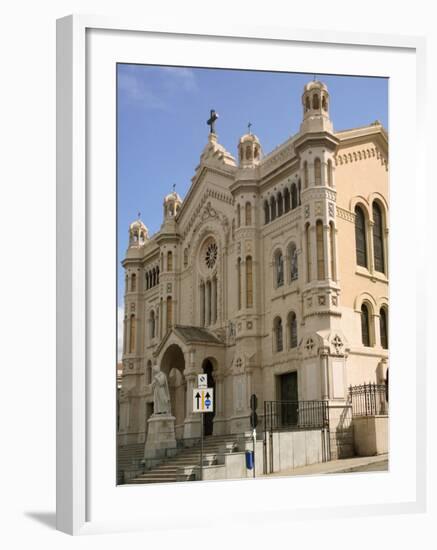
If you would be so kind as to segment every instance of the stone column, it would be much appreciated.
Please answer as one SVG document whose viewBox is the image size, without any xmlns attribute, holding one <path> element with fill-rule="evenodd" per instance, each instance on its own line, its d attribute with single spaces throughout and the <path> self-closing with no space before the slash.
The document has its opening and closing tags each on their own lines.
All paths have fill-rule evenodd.
<svg viewBox="0 0 437 550">
<path fill-rule="evenodd" d="M 193 391 L 197 383 L 197 374 L 193 373 L 185 375 L 187 387 L 186 394 L 186 416 L 184 422 L 184 439 L 195 438 L 200 437 L 200 428 L 201 414 L 193 413 Z"/>
<path fill-rule="evenodd" d="M 213 373 L 214 378 L 215 382 L 215 405 L 214 428 L 214 435 L 221 435 L 225 433 L 226 429 L 224 413 L 224 375 L 220 373 Z"/>
<path fill-rule="evenodd" d="M 375 272 L 374 271 L 374 258 L 373 235 L 373 227 L 374 223 L 370 220 L 367 227 L 366 241 L 367 241 L 368 264 L 368 268 L 371 273 Z"/>
<path fill-rule="evenodd" d="M 329 356 L 327 352 L 321 354 L 321 364 L 322 374 L 321 372 L 322 389 L 321 387 L 322 400 L 329 400 L 329 374 L 328 370 L 329 366 Z"/>
</svg>

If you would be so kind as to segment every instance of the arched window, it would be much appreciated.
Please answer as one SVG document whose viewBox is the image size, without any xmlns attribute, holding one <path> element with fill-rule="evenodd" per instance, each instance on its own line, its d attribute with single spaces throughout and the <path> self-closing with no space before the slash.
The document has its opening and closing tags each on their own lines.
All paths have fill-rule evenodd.
<svg viewBox="0 0 437 550">
<path fill-rule="evenodd" d="M 298 204 L 298 192 L 297 187 L 295 183 L 293 183 L 291 187 L 291 205 L 292 209 L 293 209 L 297 208 Z"/>
<path fill-rule="evenodd" d="M 283 213 L 283 198 L 281 192 L 278 192 L 277 197 L 277 213 L 278 217 L 282 215 Z"/>
<path fill-rule="evenodd" d="M 272 196 L 270 200 L 270 203 L 271 215 L 270 217 L 272 222 L 273 221 L 276 219 L 276 201 L 274 196 Z"/>
<path fill-rule="evenodd" d="M 299 178 L 298 183 L 298 204 L 300 207 L 301 203 L 301 181 Z"/>
<path fill-rule="evenodd" d="M 149 275 L 147 271 L 145 275 L 146 286 L 146 290 L 150 289 L 149 288 Z"/>
<path fill-rule="evenodd" d="M 298 344 L 297 329 L 297 320 L 296 315 L 294 312 L 290 312 L 288 316 L 289 338 L 289 344 L 290 348 L 296 348 Z"/>
<path fill-rule="evenodd" d="M 308 169 L 308 165 L 307 161 L 305 161 L 303 166 L 304 176 L 304 188 L 306 189 L 308 186 Z"/>
<path fill-rule="evenodd" d="M 156 269 L 154 267 L 152 270 L 152 285 L 150 286 L 155 286 L 156 284 L 156 277 L 157 277 L 156 273 Z"/>
<path fill-rule="evenodd" d="M 172 316 L 172 300 L 171 296 L 168 296 L 166 302 L 166 311 L 167 325 L 167 329 L 168 331 L 171 327 L 173 323 Z"/>
<path fill-rule="evenodd" d="M 275 348 L 278 353 L 279 352 L 283 350 L 283 338 L 282 325 L 282 321 L 280 317 L 276 317 L 274 321 L 274 326 Z"/>
<path fill-rule="evenodd" d="M 130 318 L 130 328 L 129 349 L 129 353 L 134 353 L 135 349 L 136 331 L 136 324 L 135 315 L 132 314 Z"/>
<path fill-rule="evenodd" d="M 151 384 L 152 378 L 152 362 L 149 360 L 147 363 L 145 377 L 145 384 L 147 385 Z"/>
<path fill-rule="evenodd" d="M 329 232 L 330 254 L 330 259 L 331 275 L 331 279 L 335 281 L 337 280 L 336 269 L 335 254 L 335 228 L 333 222 L 330 222 L 329 227 Z"/>
<path fill-rule="evenodd" d="M 245 206 L 245 224 L 248 226 L 252 225 L 252 207 L 250 203 L 251 202 L 247 202 Z"/>
<path fill-rule="evenodd" d="M 289 247 L 289 254 L 290 276 L 290 281 L 293 281 L 298 279 L 298 262 L 297 251 L 295 243 L 291 243 Z"/>
<path fill-rule="evenodd" d="M 290 193 L 287 187 L 284 190 L 284 212 L 287 213 L 290 209 Z"/>
<path fill-rule="evenodd" d="M 203 281 L 200 284 L 200 322 L 201 326 L 205 326 L 205 285 Z"/>
<path fill-rule="evenodd" d="M 135 292 L 136 290 L 136 274 L 132 274 L 131 279 L 131 292 Z"/>
<path fill-rule="evenodd" d="M 168 251 L 167 256 L 167 271 L 172 271 L 173 269 L 173 256 L 171 251 Z"/>
<path fill-rule="evenodd" d="M 306 111 L 310 110 L 311 106 L 310 105 L 310 99 L 308 95 L 306 98 L 305 104 L 306 110 Z"/>
<path fill-rule="evenodd" d="M 363 211 L 361 207 L 357 206 L 355 208 L 355 232 L 356 254 L 356 261 L 359 266 L 367 267 L 367 250 L 366 227 L 365 216 Z"/>
<path fill-rule="evenodd" d="M 267 200 L 265 200 L 264 203 L 264 208 L 265 224 L 269 223 L 270 219 L 270 210 L 269 205 Z"/>
<path fill-rule="evenodd" d="M 237 283 L 238 303 L 238 309 L 240 310 L 242 306 L 242 294 L 241 273 L 241 258 L 238 258 L 237 263 L 237 279 L 238 277 Z"/>
<path fill-rule="evenodd" d="M 363 346 L 370 347 L 370 327 L 369 310 L 367 304 L 362 304 L 361 309 L 361 324 L 362 342 Z"/>
<path fill-rule="evenodd" d="M 278 287 L 283 286 L 284 282 L 284 264 L 282 252 L 279 249 L 275 254 L 275 278 L 276 286 Z"/>
<path fill-rule="evenodd" d="M 160 270 L 158 266 L 156 269 L 156 284 L 159 284 L 159 278 Z"/>
<path fill-rule="evenodd" d="M 188 263 L 188 250 L 186 247 L 184 250 L 184 267 L 187 267 Z"/>
<path fill-rule="evenodd" d="M 382 348 L 387 349 L 388 349 L 388 326 L 387 311 L 385 307 L 384 307 L 380 309 L 380 339 Z"/>
<path fill-rule="evenodd" d="M 155 318 L 155 314 L 154 310 L 151 310 L 150 315 L 150 337 L 151 339 L 155 338 L 156 333 Z"/>
<path fill-rule="evenodd" d="M 128 276 L 126 273 L 125 278 L 125 292 L 128 292 Z"/>
<path fill-rule="evenodd" d="M 313 105 L 313 109 L 318 109 L 320 108 L 319 97 L 317 94 L 314 94 L 312 99 Z"/>
<path fill-rule="evenodd" d="M 327 163 L 328 184 L 329 187 L 333 187 L 333 173 L 332 162 L 330 158 Z"/>
<path fill-rule="evenodd" d="M 316 186 L 320 186 L 321 184 L 321 162 L 319 158 L 316 158 L 314 162 L 314 170 L 315 184 Z"/>
<path fill-rule="evenodd" d="M 307 271 L 306 275 L 307 279 L 307 283 L 311 281 L 312 272 L 311 274 L 312 269 L 311 256 L 310 232 L 310 225 L 308 224 L 306 225 L 305 234 L 306 256 L 306 265 Z"/>
<path fill-rule="evenodd" d="M 241 225 L 241 211 L 240 204 L 237 204 L 237 227 L 238 229 Z"/>
<path fill-rule="evenodd" d="M 323 231 L 323 223 L 319 219 L 316 223 L 316 241 L 317 263 L 317 277 L 319 281 L 325 279 L 325 265 L 324 254 Z"/>
<path fill-rule="evenodd" d="M 374 202 L 372 207 L 373 217 L 373 238 L 374 260 L 374 267 L 376 271 L 383 273 L 385 272 L 384 265 L 384 248 L 383 237 L 384 233 L 383 226 L 383 221 L 381 209 L 378 203 Z"/>
<path fill-rule="evenodd" d="M 252 257 L 247 255 L 246 260 L 246 308 L 253 308 L 253 288 Z"/>
</svg>

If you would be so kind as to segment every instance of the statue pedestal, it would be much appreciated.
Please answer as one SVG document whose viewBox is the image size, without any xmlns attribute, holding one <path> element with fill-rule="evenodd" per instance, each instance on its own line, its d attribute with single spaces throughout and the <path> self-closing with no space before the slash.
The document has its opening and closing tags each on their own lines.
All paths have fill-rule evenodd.
<svg viewBox="0 0 437 550">
<path fill-rule="evenodd" d="M 147 420 L 148 429 L 145 446 L 145 459 L 157 460 L 176 455 L 175 421 L 175 417 L 169 414 L 157 414 L 152 416 Z"/>
</svg>

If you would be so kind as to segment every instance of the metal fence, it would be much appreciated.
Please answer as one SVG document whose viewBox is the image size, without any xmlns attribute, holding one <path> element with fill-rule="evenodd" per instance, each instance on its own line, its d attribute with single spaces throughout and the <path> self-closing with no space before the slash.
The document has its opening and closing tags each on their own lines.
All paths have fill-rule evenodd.
<svg viewBox="0 0 437 550">
<path fill-rule="evenodd" d="M 363 416 L 386 415 L 388 414 L 388 385 L 384 384 L 368 383 L 349 387 L 349 399 L 351 403 L 353 416 Z"/>
<path fill-rule="evenodd" d="M 318 429 L 329 427 L 328 406 L 327 401 L 264 401 L 264 421 L 265 423 L 264 430 L 269 432 L 281 430 L 300 429 Z"/>
</svg>

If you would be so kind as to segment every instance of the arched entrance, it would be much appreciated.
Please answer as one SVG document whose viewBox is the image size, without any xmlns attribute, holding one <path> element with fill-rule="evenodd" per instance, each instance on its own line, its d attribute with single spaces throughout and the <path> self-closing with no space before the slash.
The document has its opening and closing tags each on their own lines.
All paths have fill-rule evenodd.
<svg viewBox="0 0 437 550">
<path fill-rule="evenodd" d="M 186 397 L 187 387 L 184 374 L 185 366 L 185 361 L 183 353 L 180 346 L 173 344 L 168 347 L 163 356 L 161 361 L 160 368 L 167 376 L 170 394 L 171 404 L 171 412 L 175 419 L 175 431 L 176 439 L 183 439 L 184 423 L 186 415 Z"/>
<path fill-rule="evenodd" d="M 203 414 L 204 432 L 205 436 L 213 435 L 213 424 L 214 418 L 216 411 L 216 393 L 214 390 L 213 399 L 213 412 Z M 202 369 L 205 374 L 207 374 L 207 380 L 208 388 L 215 390 L 215 383 L 213 373 L 214 367 L 212 361 L 206 358 L 202 365 Z"/>
</svg>

